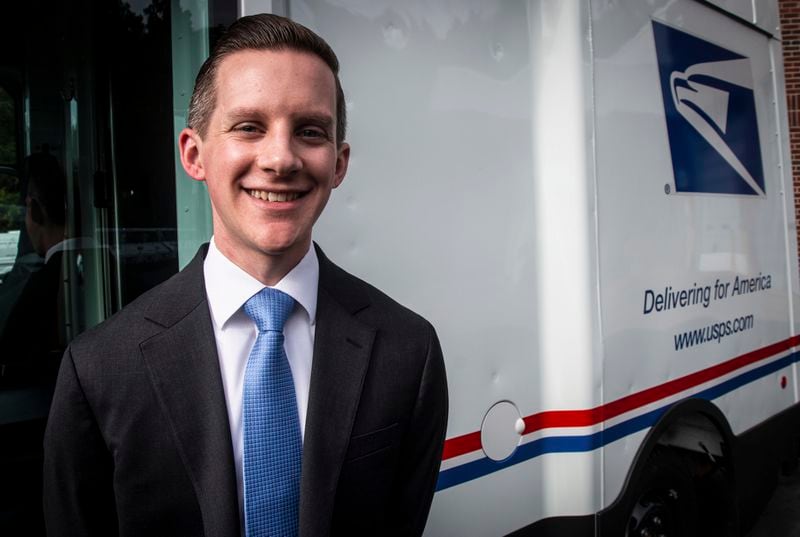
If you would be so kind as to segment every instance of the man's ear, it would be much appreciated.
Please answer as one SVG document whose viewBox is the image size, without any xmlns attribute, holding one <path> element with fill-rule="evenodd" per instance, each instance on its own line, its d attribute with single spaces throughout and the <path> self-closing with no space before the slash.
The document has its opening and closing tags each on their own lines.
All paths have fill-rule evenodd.
<svg viewBox="0 0 800 537">
<path fill-rule="evenodd" d="M 30 215 L 33 222 L 40 226 L 43 226 L 45 222 L 45 213 L 41 204 L 36 198 L 29 197 L 29 203 Z"/>
<path fill-rule="evenodd" d="M 333 188 L 337 188 L 344 180 L 348 168 L 350 153 L 350 147 L 348 143 L 343 142 L 338 149 L 338 151 L 334 176 Z"/>
<path fill-rule="evenodd" d="M 195 180 L 202 181 L 206 179 L 205 172 L 202 162 L 201 154 L 202 140 L 199 135 L 194 129 L 188 128 L 184 128 L 180 133 L 178 138 L 179 152 L 182 165 L 187 174 Z"/>
</svg>

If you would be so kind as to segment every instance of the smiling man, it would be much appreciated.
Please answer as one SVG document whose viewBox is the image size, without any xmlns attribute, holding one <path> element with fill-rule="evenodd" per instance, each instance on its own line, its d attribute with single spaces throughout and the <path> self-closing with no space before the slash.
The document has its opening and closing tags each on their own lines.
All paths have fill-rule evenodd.
<svg viewBox="0 0 800 537">
<path fill-rule="evenodd" d="M 346 118 L 336 56 L 326 43 L 307 28 L 275 15 L 258 15 L 235 22 L 199 72 L 190 106 L 189 127 L 179 134 L 180 158 L 189 176 L 207 184 L 213 215 L 214 238 L 181 273 L 149 292 L 103 324 L 76 339 L 64 355 L 45 440 L 45 513 L 49 535 L 175 535 L 236 536 L 421 535 L 436 484 L 447 416 L 446 382 L 440 346 L 430 323 L 336 266 L 312 242 L 312 229 L 332 193 L 345 177 L 351 148 L 344 141 Z"/>
</svg>

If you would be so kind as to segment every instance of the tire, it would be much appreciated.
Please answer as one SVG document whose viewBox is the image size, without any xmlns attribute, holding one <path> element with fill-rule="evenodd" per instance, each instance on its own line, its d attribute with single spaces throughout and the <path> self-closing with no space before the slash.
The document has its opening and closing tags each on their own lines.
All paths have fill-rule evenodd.
<svg viewBox="0 0 800 537">
<path fill-rule="evenodd" d="M 635 488 L 631 495 L 625 537 L 695 537 L 698 533 L 698 499 L 690 467 L 675 450 L 658 446 L 650 456 Z"/>
</svg>

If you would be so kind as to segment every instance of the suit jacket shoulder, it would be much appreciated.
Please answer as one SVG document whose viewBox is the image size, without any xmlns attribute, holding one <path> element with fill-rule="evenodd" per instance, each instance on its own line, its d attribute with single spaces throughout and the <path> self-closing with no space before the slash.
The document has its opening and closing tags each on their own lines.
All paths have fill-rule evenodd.
<svg viewBox="0 0 800 537">
<path fill-rule="evenodd" d="M 301 537 L 324 535 L 420 535 L 424 527 L 436 483 L 447 418 L 447 391 L 443 360 L 436 332 L 429 322 L 371 285 L 337 267 L 317 248 L 320 267 L 316 333 L 301 484 Z M 313 520 L 305 518 L 312 510 L 316 514 Z"/>
<path fill-rule="evenodd" d="M 118 351 L 135 346 L 176 323 L 202 306 L 207 306 L 202 269 L 206 248 L 202 248 L 186 268 L 141 295 L 129 304 L 97 326 L 86 331 L 75 338 L 70 345 L 75 356 L 91 356 L 94 361 L 99 354 L 105 356 L 113 363 L 118 360 L 125 359 L 126 355 Z"/>
<path fill-rule="evenodd" d="M 202 270 L 205 253 L 202 249 L 186 269 L 144 294 L 96 328 L 84 333 L 72 342 L 63 357 L 45 438 L 45 508 L 48 532 L 54 535 L 111 534 L 144 535 L 157 528 L 157 534 L 224 536 L 239 534 L 239 511 L 229 424 L 210 314 L 207 307 Z M 102 518 L 89 514 L 98 512 L 94 505 L 105 505 Z"/>
<path fill-rule="evenodd" d="M 416 337 L 427 337 L 432 329 L 431 324 L 423 317 L 395 300 L 379 289 L 339 267 L 328 259 L 317 245 L 317 252 L 320 263 L 320 292 L 326 293 L 359 319 L 377 329 L 404 332 Z"/>
</svg>

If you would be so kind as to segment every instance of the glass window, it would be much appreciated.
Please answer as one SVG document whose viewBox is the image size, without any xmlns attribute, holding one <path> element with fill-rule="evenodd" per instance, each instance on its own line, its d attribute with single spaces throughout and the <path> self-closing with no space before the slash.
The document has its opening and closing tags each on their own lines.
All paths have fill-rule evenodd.
<svg viewBox="0 0 800 537">
<path fill-rule="evenodd" d="M 236 17 L 236 3 L 224 0 L 186 0 L 178 2 L 173 1 L 172 33 L 173 80 L 173 109 L 175 134 L 186 126 L 189 102 L 196 75 L 214 43 L 224 30 Z M 205 185 L 189 178 L 182 167 L 175 143 L 175 180 L 177 211 L 177 233 L 179 264 L 181 268 L 191 261 L 200 245 L 208 241 L 211 235 L 211 211 Z"/>
<path fill-rule="evenodd" d="M 0 84 L 0 284 L 11 269 L 17 254 L 17 246 L 19 239 L 19 231 L 23 222 L 24 210 L 21 204 L 19 173 L 17 169 L 19 140 L 18 139 L 18 107 L 11 93 Z M 2 317 L 0 313 L 0 326 L 2 326 Z"/>
<path fill-rule="evenodd" d="M 232 22 L 236 0 L 29 0 L 0 3 L 0 439 L 0 535 L 44 535 L 41 504 L 42 437 L 57 370 L 66 345 L 79 333 L 96 324 L 178 270 L 178 229 L 192 227 L 191 248 L 210 235 L 210 218 L 203 208 L 206 196 L 200 184 L 187 196 L 175 186 L 189 180 L 176 173 L 175 132 L 185 124 L 185 111 L 197 69 L 208 53 L 209 30 Z M 176 207 L 191 218 L 180 222 Z"/>
</svg>

